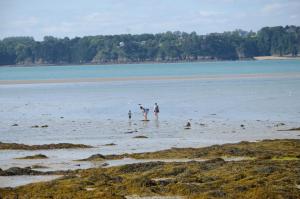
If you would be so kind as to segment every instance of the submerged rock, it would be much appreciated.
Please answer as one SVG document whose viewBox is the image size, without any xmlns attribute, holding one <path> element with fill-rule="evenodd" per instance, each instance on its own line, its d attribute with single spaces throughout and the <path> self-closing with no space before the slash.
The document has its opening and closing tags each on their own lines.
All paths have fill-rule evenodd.
<svg viewBox="0 0 300 199">
<path fill-rule="evenodd" d="M 33 165 L 32 164 L 31 169 L 42 169 L 49 168 L 49 167 L 41 165 L 39 165 L 35 164 L 37 165 Z"/>
<path fill-rule="evenodd" d="M 103 146 L 115 146 L 117 144 L 113 143 L 108 143 L 110 144 L 106 144 Z"/>
<path fill-rule="evenodd" d="M 135 138 L 149 138 L 147 136 L 141 135 L 139 136 L 132 137 Z"/>
<path fill-rule="evenodd" d="M 100 154 L 96 154 L 92 155 L 89 157 L 85 159 L 81 159 L 77 161 L 102 161 L 106 159 L 106 157 L 104 155 Z"/>
<path fill-rule="evenodd" d="M 132 130 L 134 131 L 128 131 L 124 133 L 126 134 L 130 134 L 138 132 L 137 130 Z"/>
<path fill-rule="evenodd" d="M 41 154 L 37 154 L 32 156 L 27 156 L 19 158 L 15 158 L 18 159 L 45 159 L 49 158 L 45 155 Z"/>
<path fill-rule="evenodd" d="M 296 127 L 298 128 L 293 128 L 287 130 L 289 131 L 300 131 L 300 127 Z"/>
</svg>

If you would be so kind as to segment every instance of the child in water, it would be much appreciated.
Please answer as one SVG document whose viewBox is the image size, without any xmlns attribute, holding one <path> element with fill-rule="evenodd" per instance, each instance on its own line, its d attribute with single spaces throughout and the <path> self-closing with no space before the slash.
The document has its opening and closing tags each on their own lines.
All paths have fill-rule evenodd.
<svg viewBox="0 0 300 199">
<path fill-rule="evenodd" d="M 129 110 L 128 114 L 128 118 L 131 119 L 132 115 L 131 110 Z"/>
</svg>

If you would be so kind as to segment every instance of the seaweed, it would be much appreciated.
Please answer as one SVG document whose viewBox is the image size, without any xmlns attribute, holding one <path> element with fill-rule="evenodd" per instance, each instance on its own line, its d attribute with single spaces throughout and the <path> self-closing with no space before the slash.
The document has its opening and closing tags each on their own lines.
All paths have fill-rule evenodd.
<svg viewBox="0 0 300 199">
<path fill-rule="evenodd" d="M 0 142 L 0 150 L 42 150 L 57 149 L 61 149 L 80 148 L 92 148 L 92 146 L 81 144 L 62 143 L 54 144 L 35 145 L 30 145 L 14 143 L 6 143 Z"/>
<path fill-rule="evenodd" d="M 218 198 L 259 198 L 263 199 L 272 198 L 285 198 L 296 199 L 300 198 L 300 162 L 299 158 L 294 158 L 300 153 L 299 140 L 266 140 L 259 142 L 242 142 L 234 144 L 217 145 L 203 148 L 173 149 L 156 152 L 134 155 L 138 157 L 160 157 L 159 154 L 164 157 L 199 157 L 199 155 L 209 157 L 217 157 L 206 161 L 172 162 L 153 162 L 141 163 L 105 168 L 96 168 L 73 171 L 68 171 L 67 176 L 53 181 L 31 184 L 14 188 L 0 188 L 0 198 L 92 198 L 123 199 L 132 196 L 169 196 L 195 199 Z M 250 155 L 257 158 L 237 161 L 228 161 L 216 156 L 225 154 L 234 155 Z M 258 158 L 268 154 L 270 154 L 270 158 Z M 134 154 L 125 154 L 129 156 Z"/>
</svg>

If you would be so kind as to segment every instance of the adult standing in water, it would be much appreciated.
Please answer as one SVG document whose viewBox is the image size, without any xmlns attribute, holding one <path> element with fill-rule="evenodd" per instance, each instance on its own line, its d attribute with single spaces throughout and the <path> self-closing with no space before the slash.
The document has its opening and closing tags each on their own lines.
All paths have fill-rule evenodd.
<svg viewBox="0 0 300 199">
<path fill-rule="evenodd" d="M 156 118 L 157 119 L 158 119 L 159 107 L 157 103 L 155 103 L 154 108 L 154 114 Z"/>
<path fill-rule="evenodd" d="M 144 121 L 148 121 L 147 114 L 148 116 L 149 109 L 144 107 L 141 105 L 140 106 L 141 111 L 142 110 L 144 118 Z"/>
</svg>

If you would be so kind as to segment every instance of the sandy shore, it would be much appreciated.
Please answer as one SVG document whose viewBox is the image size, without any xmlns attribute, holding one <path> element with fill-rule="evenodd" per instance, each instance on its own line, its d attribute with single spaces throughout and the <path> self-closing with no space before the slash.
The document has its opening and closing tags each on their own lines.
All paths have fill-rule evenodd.
<svg viewBox="0 0 300 199">
<path fill-rule="evenodd" d="M 290 56 L 258 56 L 253 58 L 256 60 L 300 60 L 300 57 L 298 56 L 294 57 Z"/>
<path fill-rule="evenodd" d="M 156 76 L 139 77 L 113 78 L 92 78 L 70 79 L 54 79 L 32 80 L 0 80 L 0 85 L 23 84 L 33 84 L 56 83 L 85 83 L 102 82 L 125 81 L 150 81 L 157 80 L 161 81 L 166 80 L 175 80 L 173 81 L 180 80 L 224 80 L 237 79 L 241 79 L 274 78 L 300 78 L 300 73 L 297 73 L 293 73 L 260 74 L 239 74 L 217 75 L 208 75 L 186 76 L 174 76 L 168 77 L 164 76 L 158 77 Z"/>
</svg>

